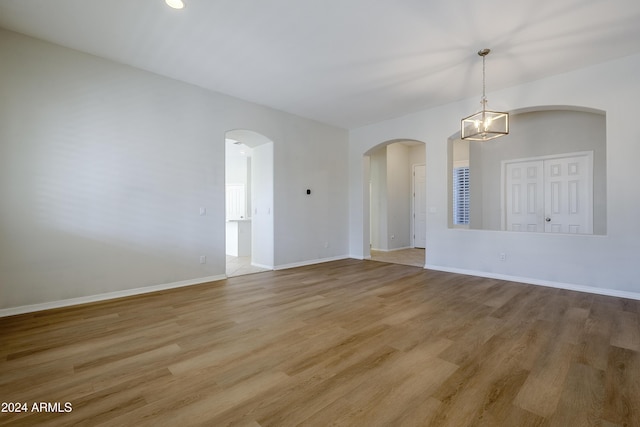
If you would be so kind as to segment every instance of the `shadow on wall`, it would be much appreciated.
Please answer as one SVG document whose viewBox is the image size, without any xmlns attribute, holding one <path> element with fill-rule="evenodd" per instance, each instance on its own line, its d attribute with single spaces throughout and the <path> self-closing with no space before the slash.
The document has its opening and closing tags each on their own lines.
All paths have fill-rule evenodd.
<svg viewBox="0 0 640 427">
<path fill-rule="evenodd" d="M 458 136 L 449 140 L 449 226 L 474 229 L 497 230 L 507 229 L 505 218 L 508 211 L 506 189 L 505 164 L 515 160 L 530 160 L 559 157 L 579 153 L 592 153 L 593 162 L 591 182 L 593 234 L 606 235 L 606 117 L 603 111 L 554 107 L 538 110 L 512 113 L 510 135 L 484 142 L 460 140 Z M 468 223 L 456 224 L 456 215 L 460 218 L 460 207 L 456 205 L 455 179 L 454 170 L 468 166 Z M 544 221 L 549 219 L 549 206 L 543 206 L 543 200 L 533 200 L 538 195 L 538 199 L 549 199 L 549 195 L 529 193 L 525 185 L 522 189 L 523 209 L 529 209 L 534 203 L 538 203 L 537 218 L 544 232 Z"/>
</svg>

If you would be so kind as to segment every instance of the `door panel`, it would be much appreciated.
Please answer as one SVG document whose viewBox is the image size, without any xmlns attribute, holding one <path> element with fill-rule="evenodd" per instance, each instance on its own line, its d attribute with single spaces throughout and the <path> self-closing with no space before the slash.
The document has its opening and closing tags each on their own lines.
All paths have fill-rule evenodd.
<svg viewBox="0 0 640 427">
<path fill-rule="evenodd" d="M 589 156 L 574 156 L 545 160 L 545 189 L 547 210 L 545 220 L 545 232 L 592 234 L 592 203 L 589 164 Z"/>
<path fill-rule="evenodd" d="M 505 192 L 505 229 L 513 231 L 588 234 L 593 233 L 592 166 L 592 154 L 579 153 L 551 158 L 522 160 L 505 164 L 504 174 Z"/>
<path fill-rule="evenodd" d="M 536 232 L 543 231 L 543 223 L 541 217 L 544 211 L 542 203 L 544 202 L 543 193 L 543 163 L 539 161 L 509 163 L 506 167 L 506 226 L 507 230 L 516 231 L 525 231 Z"/>
</svg>

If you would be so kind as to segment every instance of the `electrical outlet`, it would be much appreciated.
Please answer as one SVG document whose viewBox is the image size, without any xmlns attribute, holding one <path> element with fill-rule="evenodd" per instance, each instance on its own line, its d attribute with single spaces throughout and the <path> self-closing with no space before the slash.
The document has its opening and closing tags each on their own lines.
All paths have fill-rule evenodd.
<svg viewBox="0 0 640 427">
<path fill-rule="evenodd" d="M 499 256 L 499 260 L 504 262 L 505 260 L 506 262 L 506 254 L 504 253 L 500 253 Z"/>
<path fill-rule="evenodd" d="M 206 257 L 205 255 L 201 255 L 200 258 L 200 264 L 205 264 L 206 262 Z"/>
</svg>

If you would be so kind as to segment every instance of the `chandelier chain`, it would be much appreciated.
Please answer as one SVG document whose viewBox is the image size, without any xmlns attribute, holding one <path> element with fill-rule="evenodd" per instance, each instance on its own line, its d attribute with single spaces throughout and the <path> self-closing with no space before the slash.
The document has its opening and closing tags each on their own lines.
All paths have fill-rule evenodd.
<svg viewBox="0 0 640 427">
<path fill-rule="evenodd" d="M 509 134 L 509 113 L 505 112 L 493 111 L 487 110 L 486 85 L 486 56 L 492 51 L 486 48 L 478 51 L 478 55 L 482 57 L 482 99 L 481 97 L 482 110 L 461 120 L 461 139 L 465 140 L 480 141 L 486 141 Z"/>
<path fill-rule="evenodd" d="M 483 93 L 481 102 L 482 102 L 484 108 L 486 105 L 486 83 L 485 70 L 486 70 L 485 66 L 486 56 L 484 55 L 482 56 L 483 66 Z"/>
</svg>

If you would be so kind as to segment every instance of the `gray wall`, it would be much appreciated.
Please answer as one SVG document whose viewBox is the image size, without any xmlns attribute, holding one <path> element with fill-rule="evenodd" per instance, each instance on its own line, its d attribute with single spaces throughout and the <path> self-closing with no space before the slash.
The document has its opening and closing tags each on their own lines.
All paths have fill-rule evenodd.
<svg viewBox="0 0 640 427">
<path fill-rule="evenodd" d="M 411 244 L 410 234 L 411 230 L 410 218 L 411 200 L 411 172 L 409 153 L 409 147 L 400 143 L 397 143 L 387 146 L 387 170 L 388 176 L 387 180 L 388 202 L 388 249 L 397 249 L 409 247 Z"/>
<path fill-rule="evenodd" d="M 504 137 L 485 142 L 471 141 L 470 146 L 470 189 L 471 193 L 470 210 L 470 228 L 493 230 L 501 230 L 501 161 L 583 151 L 593 151 L 594 167 L 594 190 L 593 197 L 594 205 L 593 226 L 594 234 L 606 234 L 606 117 L 602 114 L 581 111 L 551 110 L 515 114 L 511 116 L 511 133 Z"/>
<path fill-rule="evenodd" d="M 232 129 L 250 129 L 272 140 L 274 177 L 273 222 L 275 239 L 272 258 L 276 268 L 347 256 L 348 250 L 347 131 L 264 107 L 5 30 L 0 30 L 0 249 L 0 309 L 120 292 L 153 286 L 180 284 L 218 278 L 225 275 L 225 134 Z M 207 257 L 206 265 L 199 262 L 201 254 Z M 206 207 L 207 215 L 199 215 L 200 207 Z"/>
<path fill-rule="evenodd" d="M 413 164 L 424 164 L 425 149 L 424 144 L 394 142 L 373 150 L 369 155 L 370 163 L 370 245 L 375 250 L 391 250 L 410 247 L 412 243 L 411 234 L 411 210 L 412 204 L 411 189 Z"/>
<path fill-rule="evenodd" d="M 382 250 L 388 250 L 387 229 L 388 229 L 387 210 L 388 203 L 387 198 L 387 151 L 385 146 L 384 148 L 377 150 L 370 155 L 370 187 L 371 191 L 370 198 L 370 216 L 371 238 L 370 242 L 373 249 Z"/>
<path fill-rule="evenodd" d="M 549 233 L 520 233 L 490 230 L 463 230 L 449 227 L 450 188 L 446 185 L 450 172 L 451 159 L 448 141 L 460 128 L 460 119 L 476 109 L 478 99 L 474 97 L 351 130 L 349 156 L 350 202 L 350 249 L 353 257 L 362 257 L 366 249 L 367 236 L 363 235 L 365 201 L 363 180 L 367 172 L 362 156 L 383 141 L 411 139 L 426 142 L 426 181 L 427 219 L 426 266 L 433 269 L 457 272 L 636 298 L 640 298 L 637 261 L 640 253 L 640 198 L 633 188 L 636 179 L 637 161 L 640 156 L 640 136 L 636 130 L 640 82 L 637 71 L 640 67 L 640 54 L 626 57 L 489 93 L 488 97 L 496 110 L 517 111 L 548 106 L 574 106 L 606 112 L 607 218 L 606 235 L 576 235 Z M 506 253 L 506 260 L 499 256 Z"/>
</svg>

